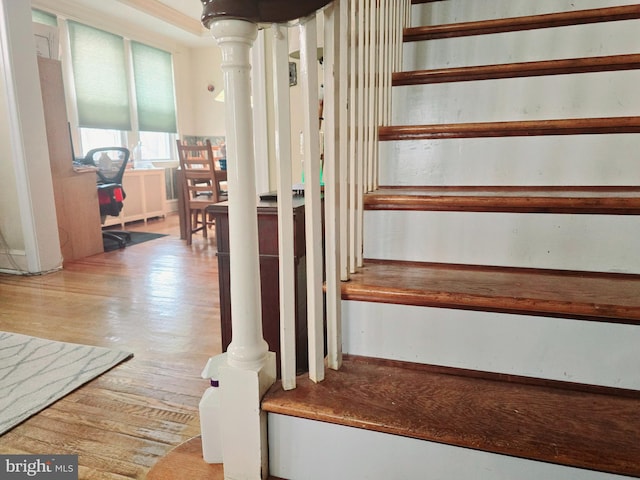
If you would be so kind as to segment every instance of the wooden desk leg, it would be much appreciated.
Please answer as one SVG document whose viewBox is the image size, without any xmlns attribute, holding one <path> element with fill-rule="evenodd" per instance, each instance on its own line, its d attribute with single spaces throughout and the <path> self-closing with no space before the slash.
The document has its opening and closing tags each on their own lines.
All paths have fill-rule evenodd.
<svg viewBox="0 0 640 480">
<path fill-rule="evenodd" d="M 183 182 L 182 173 L 179 168 L 176 172 L 177 193 L 178 207 L 179 221 L 180 235 L 180 239 L 184 240 L 187 238 L 186 231 L 185 204 L 183 196 L 183 192 L 182 183 Z"/>
</svg>

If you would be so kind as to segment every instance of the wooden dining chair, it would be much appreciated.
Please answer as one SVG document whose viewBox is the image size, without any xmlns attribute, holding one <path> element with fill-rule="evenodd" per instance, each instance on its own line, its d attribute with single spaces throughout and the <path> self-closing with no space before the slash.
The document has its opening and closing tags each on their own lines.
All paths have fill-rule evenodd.
<svg viewBox="0 0 640 480">
<path fill-rule="evenodd" d="M 211 143 L 208 139 L 204 145 L 190 145 L 182 143 L 178 139 L 177 144 L 182 175 L 182 189 L 184 205 L 185 230 L 187 245 L 192 245 L 192 235 L 202 230 L 204 238 L 207 238 L 207 229 L 213 225 L 213 220 L 209 219 L 205 210 L 207 206 L 226 200 L 227 198 L 220 188 L 220 182 L 226 181 L 226 172 L 216 169 Z"/>
</svg>

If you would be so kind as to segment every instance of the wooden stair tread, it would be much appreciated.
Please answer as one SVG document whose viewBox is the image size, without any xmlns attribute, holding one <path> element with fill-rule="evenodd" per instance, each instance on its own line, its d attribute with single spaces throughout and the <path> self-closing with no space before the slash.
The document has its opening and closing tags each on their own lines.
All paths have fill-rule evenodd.
<svg viewBox="0 0 640 480">
<path fill-rule="evenodd" d="M 640 68 L 640 54 L 618 55 L 580 58 L 501 64 L 459 67 L 401 72 L 394 72 L 392 78 L 393 86 L 432 84 L 448 82 L 459 82 L 509 78 L 583 73 L 628 70 Z"/>
<path fill-rule="evenodd" d="M 640 133 L 640 116 L 625 117 L 587 118 L 565 119 L 516 121 L 463 123 L 443 124 L 389 126 L 378 127 L 379 141 L 467 138 L 523 136 L 568 135 L 603 134 Z"/>
<path fill-rule="evenodd" d="M 629 5 L 627 6 L 610 7 L 526 16 L 447 24 L 406 28 L 403 37 L 405 42 L 428 40 L 508 32 L 586 24 L 635 19 L 640 18 L 640 5 Z"/>
<path fill-rule="evenodd" d="M 554 386 L 530 385 L 448 374 L 396 362 L 346 356 L 341 371 L 327 370 L 324 382 L 315 384 L 304 376 L 298 378 L 296 390 L 285 392 L 277 382 L 263 400 L 263 408 L 269 412 L 350 426 L 502 454 L 626 475 L 640 476 L 640 442 L 636 441 L 640 428 L 640 399 L 609 394 L 580 392 Z"/>
<path fill-rule="evenodd" d="M 478 266 L 367 259 L 363 267 L 341 286 L 343 300 L 352 300 L 385 303 L 488 311 L 571 318 L 617 323 L 640 324 L 640 275 L 582 272 L 504 267 Z"/>
<path fill-rule="evenodd" d="M 364 205 L 366 210 L 411 210 L 434 211 L 456 211 L 560 213 L 595 214 L 640 214 L 640 187 L 629 186 L 555 187 L 530 186 L 524 187 L 502 186 L 413 187 L 382 186 L 378 189 L 364 196 Z"/>
</svg>

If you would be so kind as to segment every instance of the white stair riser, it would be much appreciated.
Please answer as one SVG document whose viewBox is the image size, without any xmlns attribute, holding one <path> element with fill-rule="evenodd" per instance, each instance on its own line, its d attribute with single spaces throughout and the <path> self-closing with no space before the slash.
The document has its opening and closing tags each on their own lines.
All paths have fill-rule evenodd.
<svg viewBox="0 0 640 480">
<path fill-rule="evenodd" d="M 380 158 L 379 163 L 380 185 L 432 185 L 562 185 L 640 185 L 640 169 L 637 164 L 637 153 L 640 149 L 640 134 L 620 134 L 616 135 L 593 135 L 431 140 L 395 141 L 380 142 Z"/>
<path fill-rule="evenodd" d="M 574 75 L 562 75 L 422 85 L 397 87 L 393 89 L 393 110 L 392 125 L 411 125 L 476 122 L 521 121 L 548 119 L 614 117 L 637 115 L 640 110 L 640 70 L 631 70 L 622 72 L 602 72 Z"/>
<path fill-rule="evenodd" d="M 640 273 L 640 224 L 636 216 L 488 213 L 458 212 L 388 211 L 365 211 L 364 228 L 364 258 L 485 265 L 632 273 Z"/>
<path fill-rule="evenodd" d="M 628 477 L 602 473 L 521 459 L 365 430 L 274 414 L 268 414 L 270 475 L 291 480 L 414 480 L 418 479 L 439 480 L 457 479 L 462 480 L 538 480 L 543 478 L 549 480 L 620 480 Z"/>
<path fill-rule="evenodd" d="M 405 42 L 403 49 L 403 64 L 402 69 L 406 71 L 476 65 L 484 65 L 584 57 L 638 53 L 638 37 L 637 33 L 640 28 L 640 20 L 626 20 L 614 22 L 504 33 L 414 42 Z"/>
<path fill-rule="evenodd" d="M 581 0 L 577 2 L 573 0 L 515 0 L 496 2 L 476 2 L 470 3 L 466 0 L 449 0 L 436 2 L 412 5 L 412 26 L 418 26 L 486 20 L 505 17 L 514 17 L 546 14 L 558 12 L 583 10 L 597 8 L 637 4 L 635 0 Z"/>
<path fill-rule="evenodd" d="M 510 314 L 352 301 L 344 301 L 342 309 L 343 325 L 343 349 L 345 353 L 403 361 L 573 382 L 640 390 L 640 330 L 637 326 Z"/>
</svg>

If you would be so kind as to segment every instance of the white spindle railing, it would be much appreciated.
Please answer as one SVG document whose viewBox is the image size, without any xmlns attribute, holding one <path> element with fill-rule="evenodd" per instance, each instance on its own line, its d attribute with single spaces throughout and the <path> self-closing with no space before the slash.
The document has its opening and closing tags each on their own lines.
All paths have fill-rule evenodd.
<svg viewBox="0 0 640 480">
<path fill-rule="evenodd" d="M 317 49 L 317 24 L 316 15 L 301 20 L 300 27 L 300 75 L 303 97 L 302 105 L 304 114 L 303 128 L 304 138 L 305 216 L 306 257 L 307 263 L 307 306 L 309 365 L 309 376 L 315 383 L 324 380 L 323 266 L 322 237 L 322 210 L 320 180 L 321 160 L 318 112 L 319 96 Z"/>
<path fill-rule="evenodd" d="M 339 28 L 334 27 L 334 33 L 338 46 L 339 60 L 334 60 L 338 66 L 334 73 L 340 89 L 336 95 L 337 103 L 337 111 L 336 116 L 337 126 L 335 127 L 339 140 L 335 153 L 338 159 L 335 171 L 339 173 L 339 193 L 340 249 L 340 279 L 346 282 L 349 278 L 349 214 L 349 136 L 349 102 L 350 70 L 349 66 L 350 58 L 349 48 L 342 52 L 343 47 L 349 45 L 350 41 L 349 21 L 350 13 L 348 1 L 340 1 L 339 6 Z M 329 360 L 330 367 L 334 368 Z"/>
<path fill-rule="evenodd" d="M 327 340 L 327 364 L 330 369 L 339 369 L 342 362 L 342 339 L 340 270 L 341 266 L 340 258 L 342 217 L 340 198 L 340 186 L 339 175 L 341 164 L 346 159 L 340 157 L 341 129 L 340 120 L 347 108 L 342 102 L 340 83 L 342 63 L 340 59 L 341 21 L 342 12 L 340 3 L 336 2 L 324 10 L 324 39 L 324 114 L 325 119 L 324 130 L 324 142 L 325 224 L 325 238 L 333 240 L 325 243 L 325 257 Z"/>
<path fill-rule="evenodd" d="M 403 29 L 408 19 L 410 0 L 336 0 L 324 9 L 321 17 L 324 22 L 324 60 L 321 75 L 324 87 L 324 121 L 319 122 L 324 135 L 320 136 L 316 114 L 319 90 L 315 40 L 317 19 L 315 15 L 299 20 L 299 31 L 293 30 L 292 35 L 300 35 L 300 77 L 303 93 L 305 202 L 306 219 L 309 357 L 309 376 L 315 382 L 321 381 L 324 376 L 324 319 L 326 324 L 327 367 L 337 369 L 341 366 L 341 321 L 340 280 L 344 281 L 363 264 L 363 194 L 378 187 L 378 153 L 377 126 L 390 123 L 391 113 L 391 75 L 401 64 L 400 47 Z M 274 66 L 275 76 L 282 75 L 274 83 L 277 112 L 288 108 L 287 93 L 279 83 L 284 81 L 284 58 L 279 70 Z M 282 371 L 284 388 L 295 388 L 294 368 L 285 368 L 285 364 L 294 352 L 289 350 L 283 357 Z M 284 56 L 284 25 L 273 26 L 276 56 Z M 293 337 L 291 318 L 282 317 L 282 344 L 292 348 L 291 337 L 285 342 L 287 332 Z M 324 152 L 324 203 L 320 201 L 319 175 L 322 152 Z M 289 149 L 291 126 L 286 136 L 277 134 L 278 142 L 287 144 L 281 150 Z M 323 273 L 321 260 L 324 256 L 325 311 L 321 297 Z M 279 180 L 279 198 L 289 190 L 289 184 Z M 289 207 L 283 203 L 281 219 L 288 222 Z M 294 300 L 282 298 L 282 311 L 288 316 L 287 306 Z M 320 223 L 322 217 L 325 223 L 323 252 L 321 242 Z M 287 128 L 278 113 L 276 121 L 278 130 Z M 294 289 L 281 287 L 293 297 Z M 281 170 L 279 174 L 290 176 L 290 170 Z M 281 161 L 291 161 L 280 155 Z M 283 224 L 282 231 L 290 227 Z"/>
<path fill-rule="evenodd" d="M 290 109 L 301 108 L 303 112 L 304 154 L 306 264 L 309 376 L 315 383 L 324 380 L 325 356 L 329 368 L 340 369 L 342 358 L 340 283 L 363 264 L 363 194 L 378 187 L 378 154 L 377 127 L 389 123 L 391 115 L 391 73 L 400 68 L 402 31 L 408 23 L 411 0 L 335 0 L 318 13 L 296 20 L 296 28 L 290 30 L 291 20 L 270 26 L 272 52 L 273 94 L 265 97 L 273 99 L 274 120 L 269 130 L 275 144 L 279 216 L 281 360 L 282 387 L 288 390 L 296 387 L 296 329 L 292 186 L 292 129 L 299 130 L 300 124 L 292 128 Z M 227 478 L 258 478 L 265 475 L 266 430 L 264 416 L 259 414 L 259 401 L 273 377 L 273 354 L 266 354 L 260 319 L 260 304 L 256 198 L 253 188 L 255 175 L 252 125 L 249 51 L 257 31 L 255 15 L 260 9 L 253 9 L 249 19 L 226 19 L 224 8 L 206 21 L 222 49 L 226 96 L 232 317 L 232 339 L 228 354 L 228 366 L 221 369 L 223 456 Z M 290 105 L 288 42 L 290 34 L 300 36 L 300 66 L 298 79 L 303 93 L 302 105 Z M 318 72 L 317 43 L 318 17 L 324 25 L 324 58 L 322 71 Z M 319 72 L 324 85 L 324 109 L 319 124 Z M 320 184 L 322 155 L 324 159 L 324 193 Z M 216 0 L 205 0 L 205 11 Z M 253 397 L 241 401 L 237 396 L 245 394 Z"/>
<path fill-rule="evenodd" d="M 296 385 L 295 304 L 295 296 L 290 293 L 295 292 L 293 204 L 292 195 L 277 195 L 279 218 L 278 228 L 279 258 L 280 321 L 281 329 L 280 341 L 282 386 L 286 390 L 294 389 Z M 277 192 L 292 192 L 292 175 L 291 134 L 288 53 L 288 29 L 284 26 L 274 25 L 272 29 L 273 55 L 275 138 L 275 146 L 277 169 Z"/>
</svg>

